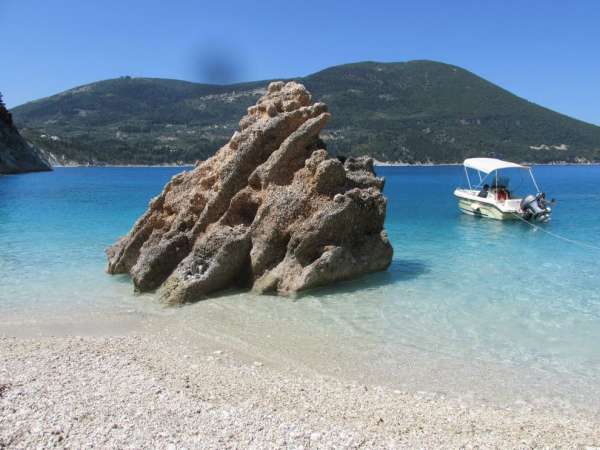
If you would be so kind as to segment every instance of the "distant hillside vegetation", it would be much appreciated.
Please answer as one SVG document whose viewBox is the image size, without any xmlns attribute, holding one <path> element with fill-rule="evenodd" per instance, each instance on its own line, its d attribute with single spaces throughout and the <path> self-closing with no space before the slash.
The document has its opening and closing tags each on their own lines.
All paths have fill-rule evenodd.
<svg viewBox="0 0 600 450">
<path fill-rule="evenodd" d="M 350 155 L 367 154 L 384 161 L 451 163 L 461 161 L 467 157 L 492 154 L 519 161 L 541 162 L 562 161 L 571 162 L 600 161 L 600 127 L 579 121 L 531 103 L 459 67 L 430 61 L 413 61 L 404 63 L 384 63 L 366 62 L 333 67 L 297 80 L 305 84 L 316 99 L 327 103 L 334 117 L 323 135 L 329 149 L 335 153 Z M 51 97 L 28 103 L 13 109 L 14 118 L 26 138 L 54 155 L 58 161 L 97 164 L 155 164 L 190 162 L 210 156 L 232 135 L 247 107 L 255 103 L 269 81 L 263 81 L 224 86 L 200 84 L 174 80 L 125 77 L 82 86 Z"/>
</svg>

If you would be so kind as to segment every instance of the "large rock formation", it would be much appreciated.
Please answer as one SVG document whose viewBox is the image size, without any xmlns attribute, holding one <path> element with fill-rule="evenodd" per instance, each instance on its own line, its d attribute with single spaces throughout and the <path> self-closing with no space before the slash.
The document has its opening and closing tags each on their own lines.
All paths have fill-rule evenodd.
<svg viewBox="0 0 600 450">
<path fill-rule="evenodd" d="M 388 268 L 392 258 L 392 248 L 383 229 L 387 199 L 382 195 L 383 179 L 375 177 L 371 158 L 350 158 L 343 163 L 327 154 L 318 135 L 330 117 L 325 103 L 311 103 L 311 95 L 301 84 L 276 82 L 270 84 L 266 93 L 239 123 L 240 129 L 213 157 L 197 164 L 193 170 L 174 176 L 160 195 L 152 200 L 147 211 L 136 223 L 128 235 L 107 250 L 109 274 L 130 273 L 137 291 L 150 291 L 159 288 L 164 299 L 170 303 L 181 303 L 199 300 L 218 290 L 233 286 L 250 287 L 257 291 L 287 294 Z"/>
<path fill-rule="evenodd" d="M 30 144 L 23 139 L 12 122 L 12 116 L 5 108 L 0 96 L 0 174 L 12 174 L 19 173 L 51 170 L 51 168 L 40 150 Z"/>
</svg>

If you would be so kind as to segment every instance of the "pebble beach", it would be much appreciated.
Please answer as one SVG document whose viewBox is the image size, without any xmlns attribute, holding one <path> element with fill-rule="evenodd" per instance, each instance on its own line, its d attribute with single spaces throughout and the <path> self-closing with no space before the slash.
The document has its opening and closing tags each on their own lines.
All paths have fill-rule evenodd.
<svg viewBox="0 0 600 450">
<path fill-rule="evenodd" d="M 328 376 L 294 365 L 276 365 L 251 355 L 233 352 L 216 339 L 186 340 L 159 333 L 136 332 L 110 336 L 78 336 L 2 337 L 0 343 L 0 448 L 285 448 L 495 448 L 592 448 L 600 445 L 600 418 L 588 411 L 568 414 L 525 404 L 507 407 L 467 402 L 443 393 L 418 391 L 410 392 Z"/>
</svg>

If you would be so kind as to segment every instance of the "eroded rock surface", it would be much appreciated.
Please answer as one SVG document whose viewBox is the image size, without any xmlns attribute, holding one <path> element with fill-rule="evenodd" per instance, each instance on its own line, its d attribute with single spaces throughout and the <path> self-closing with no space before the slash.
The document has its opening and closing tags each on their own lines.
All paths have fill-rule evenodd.
<svg viewBox="0 0 600 450">
<path fill-rule="evenodd" d="M 175 175 L 127 235 L 107 250 L 109 274 L 129 273 L 138 292 L 158 289 L 168 303 L 181 303 L 199 300 L 216 291 L 233 286 L 250 287 L 257 291 L 288 294 L 387 268 L 392 260 L 392 248 L 383 227 L 386 210 L 386 198 L 382 195 L 383 179 L 375 176 L 371 158 L 350 158 L 344 162 L 329 156 L 318 136 L 330 117 L 325 103 L 311 103 L 311 96 L 302 84 L 277 82 L 270 84 L 267 92 L 240 121 L 240 129 L 213 157 L 197 164 L 194 170 Z"/>
</svg>

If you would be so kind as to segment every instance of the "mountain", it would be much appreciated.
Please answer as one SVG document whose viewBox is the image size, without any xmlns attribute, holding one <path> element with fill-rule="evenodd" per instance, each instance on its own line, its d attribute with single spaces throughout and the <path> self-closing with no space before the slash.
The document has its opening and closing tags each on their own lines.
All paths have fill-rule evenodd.
<svg viewBox="0 0 600 450">
<path fill-rule="evenodd" d="M 14 125 L 11 114 L 5 108 L 0 96 L 0 174 L 10 174 L 51 170 L 50 166 L 40 151 L 30 144 L 25 141 Z"/>
<path fill-rule="evenodd" d="M 314 98 L 328 103 L 333 119 L 322 135 L 331 152 L 346 155 L 368 154 L 382 161 L 453 163 L 472 156 L 493 155 L 519 161 L 541 162 L 564 161 L 600 161 L 600 127 L 565 116 L 527 101 L 459 67 L 431 61 L 412 61 L 401 63 L 363 62 L 332 67 L 308 76 L 296 78 L 312 92 Z M 58 161 L 97 164 L 151 164 L 189 162 L 210 157 L 237 129 L 236 119 L 264 93 L 269 80 L 231 85 L 211 85 L 164 79 L 122 77 L 93 83 L 17 107 L 13 111 L 27 138 L 52 154 Z"/>
</svg>

